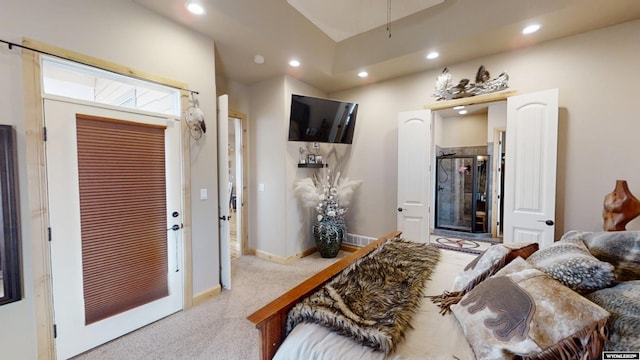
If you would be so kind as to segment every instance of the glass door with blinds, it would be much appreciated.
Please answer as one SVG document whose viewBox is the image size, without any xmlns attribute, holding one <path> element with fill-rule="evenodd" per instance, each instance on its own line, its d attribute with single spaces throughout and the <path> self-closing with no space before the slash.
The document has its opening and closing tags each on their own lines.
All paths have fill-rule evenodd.
<svg viewBox="0 0 640 360">
<path fill-rule="evenodd" d="M 51 254 L 57 358 L 64 360 L 183 309 L 181 162 L 180 122 L 174 119 L 118 110 L 93 104 L 74 103 L 63 100 L 45 99 L 46 153 L 51 235 Z"/>
</svg>

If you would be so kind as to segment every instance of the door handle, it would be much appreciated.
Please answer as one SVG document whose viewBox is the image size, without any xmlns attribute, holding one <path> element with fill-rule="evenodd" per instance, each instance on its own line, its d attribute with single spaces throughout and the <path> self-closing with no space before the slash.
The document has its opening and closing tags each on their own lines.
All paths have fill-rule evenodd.
<svg viewBox="0 0 640 360">
<path fill-rule="evenodd" d="M 177 231 L 181 229 L 181 225 L 175 224 L 170 228 L 166 230 L 170 230 Z"/>
<path fill-rule="evenodd" d="M 229 220 L 231 219 L 231 215 L 228 216 L 228 217 L 224 215 L 220 217 L 219 218 L 219 219 L 224 221 Z"/>
<path fill-rule="evenodd" d="M 404 209 L 400 207 L 399 206 L 397 210 L 399 211 L 397 212 L 402 212 Z"/>
<path fill-rule="evenodd" d="M 549 226 L 553 226 L 554 225 L 554 221 L 549 219 L 547 220 L 538 220 L 538 222 L 543 222 L 547 225 Z"/>
</svg>

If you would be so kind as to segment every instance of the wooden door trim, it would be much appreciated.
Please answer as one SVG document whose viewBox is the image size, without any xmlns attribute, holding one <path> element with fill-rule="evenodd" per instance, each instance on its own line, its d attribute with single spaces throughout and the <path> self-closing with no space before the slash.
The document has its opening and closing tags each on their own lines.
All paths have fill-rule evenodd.
<svg viewBox="0 0 640 360">
<path fill-rule="evenodd" d="M 39 53 L 32 51 L 22 50 L 22 74 L 24 102 L 24 117 L 26 141 L 27 185 L 30 219 L 29 217 L 33 279 L 33 293 L 36 331 L 37 359 L 55 359 L 53 324 L 54 326 L 51 264 L 48 237 L 49 220 L 48 216 L 45 150 L 43 138 L 44 131 L 43 102 L 41 81 L 42 73 Z M 185 122 L 181 121 L 182 126 L 183 180 L 183 221 L 185 225 L 183 230 L 184 256 L 184 309 L 193 306 L 193 278 L 190 185 L 191 181 L 190 164 L 190 141 L 189 130 Z M 151 74 L 139 71 L 114 63 L 24 38 L 21 43 L 38 51 L 61 57 L 111 71 L 119 74 L 176 88 L 183 89 L 187 88 L 186 84 Z M 189 106 L 188 91 L 181 90 L 181 105 L 183 110 Z"/>
</svg>

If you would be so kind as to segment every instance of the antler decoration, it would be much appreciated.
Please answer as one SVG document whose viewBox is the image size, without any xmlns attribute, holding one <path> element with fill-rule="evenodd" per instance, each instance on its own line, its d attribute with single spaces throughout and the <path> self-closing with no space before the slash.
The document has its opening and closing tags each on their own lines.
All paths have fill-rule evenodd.
<svg viewBox="0 0 640 360">
<path fill-rule="evenodd" d="M 438 100 L 448 100 L 478 95 L 491 93 L 503 90 L 508 88 L 508 81 L 509 77 L 506 72 L 503 72 L 497 77 L 491 80 L 490 73 L 481 65 L 476 74 L 475 83 L 470 83 L 470 79 L 461 79 L 457 85 L 451 85 L 451 75 L 446 67 L 438 77 L 437 77 L 433 95 Z"/>
</svg>

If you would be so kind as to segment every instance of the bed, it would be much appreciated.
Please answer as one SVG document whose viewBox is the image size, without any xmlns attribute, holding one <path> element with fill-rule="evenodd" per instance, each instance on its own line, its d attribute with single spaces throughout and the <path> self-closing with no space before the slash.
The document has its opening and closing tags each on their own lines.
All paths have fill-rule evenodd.
<svg viewBox="0 0 640 360">
<path fill-rule="evenodd" d="M 259 329 L 261 359 L 275 359 L 279 360 L 309 358 L 320 359 L 455 359 L 512 358 L 513 354 L 528 354 L 529 358 L 580 358 L 597 359 L 603 349 L 640 351 L 637 328 L 640 318 L 638 313 L 624 314 L 609 305 L 611 298 L 620 298 L 620 294 L 638 302 L 640 263 L 637 252 L 629 258 L 628 251 L 614 257 L 604 244 L 612 243 L 611 234 L 570 232 L 550 250 L 538 251 L 537 244 L 521 244 L 493 246 L 480 256 L 443 250 L 429 277 L 424 280 L 423 300 L 411 318 L 411 326 L 391 351 L 380 351 L 314 322 L 302 322 L 287 330 L 288 313 L 292 313 L 363 259 L 370 258 L 382 247 L 400 238 L 400 232 L 394 231 L 348 255 L 247 317 Z M 509 325 L 504 316 L 500 323 L 492 328 L 478 325 L 492 323 L 491 310 L 502 305 L 508 310 L 535 309 L 524 313 L 530 325 L 524 326 L 522 321 Z M 640 248 L 640 232 L 625 232 L 626 246 Z M 568 263 L 577 270 L 572 274 L 557 273 L 559 263 L 565 270 Z M 633 324 L 623 329 L 614 328 L 611 323 L 624 317 L 618 324 Z M 587 279 L 576 283 L 576 274 L 588 274 Z M 559 329 L 554 325 L 559 319 L 569 325 Z M 504 299 L 512 298 L 521 302 L 505 303 Z M 611 330 L 616 333 L 617 339 L 611 342 Z M 510 296 L 502 296 L 507 290 Z M 590 250 L 601 258 L 596 258 Z"/>
</svg>

